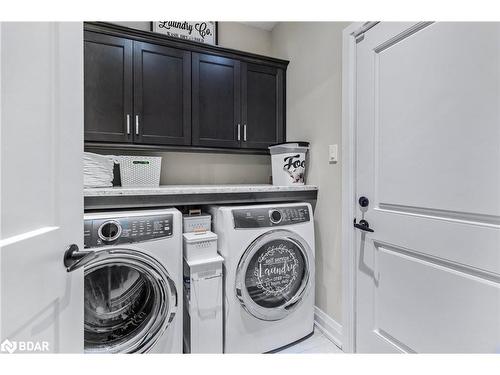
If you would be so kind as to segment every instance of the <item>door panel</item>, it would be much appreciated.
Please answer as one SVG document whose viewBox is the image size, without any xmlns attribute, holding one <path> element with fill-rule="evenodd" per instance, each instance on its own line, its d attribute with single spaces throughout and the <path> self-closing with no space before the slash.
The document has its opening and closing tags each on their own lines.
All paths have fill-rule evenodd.
<svg viewBox="0 0 500 375">
<path fill-rule="evenodd" d="M 119 142 L 132 142 L 130 127 L 126 122 L 131 121 L 132 111 L 132 91 L 133 87 L 132 76 L 132 41 L 126 39 L 90 32 L 85 32 L 84 52 L 85 86 L 84 92 L 85 124 L 85 141 Z"/>
<path fill-rule="evenodd" d="M 358 207 L 357 218 L 367 220 L 374 233 L 357 230 L 357 306 L 356 350 L 362 352 L 497 352 L 500 339 L 500 188 L 500 54 L 500 23 L 380 23 L 368 31 L 357 45 L 357 177 L 357 196 L 367 196 L 371 202 L 367 208 Z"/>
<path fill-rule="evenodd" d="M 283 141 L 283 70 L 265 66 L 243 63 L 242 68 L 242 120 L 243 126 L 242 147 L 247 148 L 259 148 L 267 149 L 269 145 Z"/>
<path fill-rule="evenodd" d="M 239 147 L 241 135 L 240 107 L 241 103 L 240 65 L 239 61 L 216 56 L 193 53 L 192 58 L 193 95 L 192 100 L 193 109 L 192 114 L 193 125 L 192 130 L 192 144 L 212 147 Z"/>
<path fill-rule="evenodd" d="M 63 254 L 69 244 L 74 243 L 82 248 L 83 186 L 82 156 L 83 144 L 83 28 L 81 23 L 32 23 L 28 29 L 24 23 L 0 23 L 1 47 L 1 111 L 2 133 L 0 147 L 1 178 L 0 299 L 0 343 L 7 339 L 14 343 L 10 346 L 23 353 L 19 341 L 31 341 L 40 345 L 38 351 L 83 353 L 83 272 L 67 273 L 63 263 Z"/>
<path fill-rule="evenodd" d="M 377 90 L 375 127 L 378 132 L 375 153 L 378 157 L 376 188 L 379 202 L 387 206 L 402 206 L 443 212 L 482 215 L 500 215 L 500 198 L 496 184 L 477 184 L 491 172 L 493 181 L 500 179 L 498 164 L 500 157 L 500 117 L 499 88 L 500 61 L 498 48 L 484 48 L 485 38 L 492 39 L 488 43 L 493 43 L 498 32 L 493 25 L 481 27 L 484 31 L 474 31 L 475 27 L 465 24 L 452 24 L 442 23 L 432 25 L 398 41 L 376 48 L 374 56 L 375 60 L 374 83 Z M 426 180 L 433 182 L 428 184 L 422 184 Z M 493 35 L 486 37 L 489 30 Z M 443 155 L 443 145 L 446 151 Z"/>
<path fill-rule="evenodd" d="M 500 297 L 498 284 L 486 274 L 457 266 L 431 257 L 426 257 L 401 249 L 377 244 L 375 248 L 376 263 L 375 274 L 381 275 L 374 302 L 379 321 L 375 321 L 375 329 L 390 341 L 397 340 L 396 344 L 403 345 L 403 350 L 411 352 L 486 352 L 494 350 L 498 344 L 500 303 L 492 304 L 490 309 L 484 310 L 486 301 L 497 301 Z M 494 334 L 484 334 L 492 330 Z"/>
<path fill-rule="evenodd" d="M 134 131 L 134 141 L 146 144 L 171 145 L 189 145 L 191 141 L 191 56 L 190 52 L 165 47 L 146 43 L 134 42 L 134 121 L 137 121 L 137 127 Z"/>
</svg>

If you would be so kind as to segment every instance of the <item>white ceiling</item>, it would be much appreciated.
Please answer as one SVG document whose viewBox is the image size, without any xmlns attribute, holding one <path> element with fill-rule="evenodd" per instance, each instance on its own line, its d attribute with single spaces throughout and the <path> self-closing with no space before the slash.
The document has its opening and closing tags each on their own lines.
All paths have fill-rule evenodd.
<svg viewBox="0 0 500 375">
<path fill-rule="evenodd" d="M 238 22 L 246 25 L 262 29 L 269 31 L 271 31 L 277 23 L 278 22 Z"/>
</svg>

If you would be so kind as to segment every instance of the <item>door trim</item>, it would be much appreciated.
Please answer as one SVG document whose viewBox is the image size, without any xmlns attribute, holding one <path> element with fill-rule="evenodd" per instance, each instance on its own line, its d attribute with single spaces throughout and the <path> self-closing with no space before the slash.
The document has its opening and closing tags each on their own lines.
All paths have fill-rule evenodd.
<svg viewBox="0 0 500 375">
<path fill-rule="evenodd" d="M 341 159 L 343 164 L 342 169 L 342 268 L 342 324 L 343 328 L 342 335 L 342 350 L 347 353 L 353 353 L 357 350 L 355 340 L 356 334 L 356 265 L 355 242 L 355 233 L 353 229 L 352 221 L 355 215 L 355 159 L 356 155 L 355 142 L 356 96 L 356 43 L 362 40 L 361 36 L 374 26 L 375 22 L 355 22 L 343 30 L 342 61 L 342 144 Z"/>
</svg>

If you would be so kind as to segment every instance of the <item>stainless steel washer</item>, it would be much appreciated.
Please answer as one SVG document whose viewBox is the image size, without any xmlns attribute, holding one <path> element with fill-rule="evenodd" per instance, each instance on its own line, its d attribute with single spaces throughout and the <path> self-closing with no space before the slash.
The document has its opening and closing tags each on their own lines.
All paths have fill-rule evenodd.
<svg viewBox="0 0 500 375">
<path fill-rule="evenodd" d="M 181 213 L 173 208 L 164 210 L 96 213 L 85 215 L 85 254 L 71 265 L 74 269 L 84 266 L 84 348 L 86 353 L 142 353 L 147 352 L 170 353 L 182 353 L 182 234 Z"/>
</svg>

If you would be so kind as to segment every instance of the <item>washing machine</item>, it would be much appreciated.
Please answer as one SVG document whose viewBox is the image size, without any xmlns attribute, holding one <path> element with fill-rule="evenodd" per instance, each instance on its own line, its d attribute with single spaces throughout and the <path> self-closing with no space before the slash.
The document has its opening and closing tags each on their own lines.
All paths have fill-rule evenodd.
<svg viewBox="0 0 500 375">
<path fill-rule="evenodd" d="M 212 215 L 213 229 L 219 236 L 218 250 L 224 261 L 224 353 L 262 353 L 275 350 L 304 338 L 313 333 L 314 319 L 314 290 L 315 270 L 314 251 L 315 247 L 312 205 L 305 203 L 290 203 L 288 204 L 275 204 L 236 206 L 211 206 L 207 208 Z"/>
<path fill-rule="evenodd" d="M 69 271 L 84 266 L 84 353 L 182 353 L 182 215 L 177 209 L 163 209 L 161 210 L 90 213 L 84 216 L 85 251 L 69 254 L 65 262 Z"/>
</svg>

